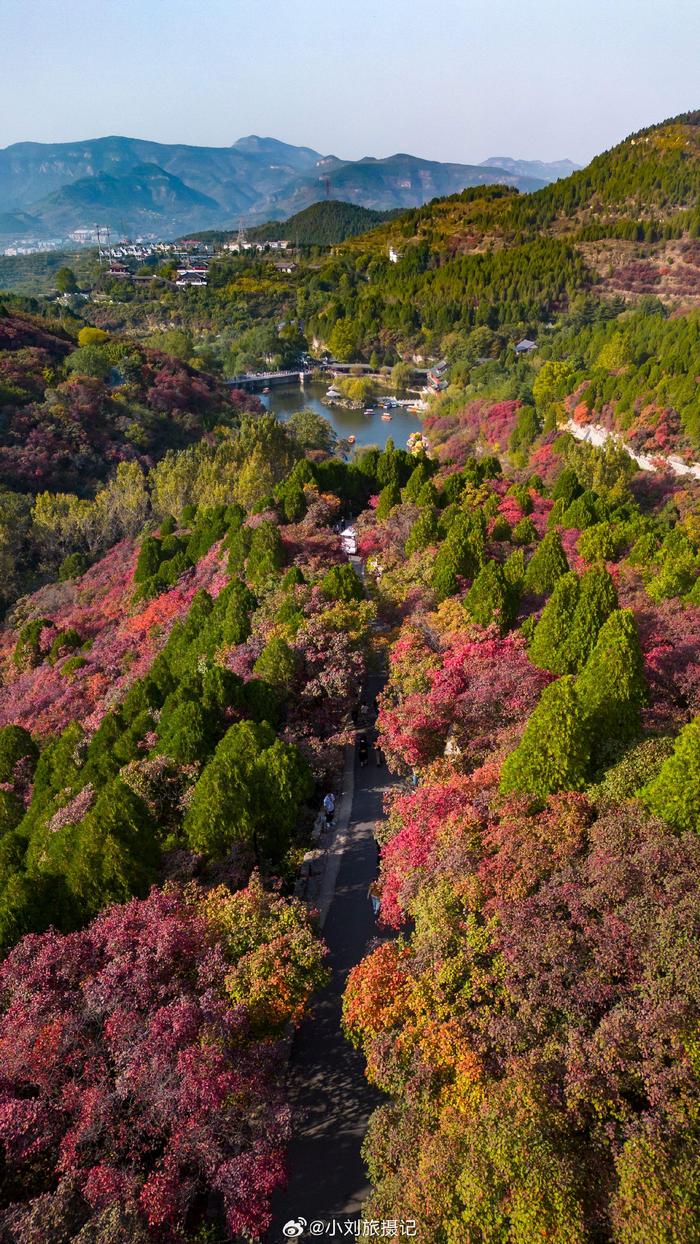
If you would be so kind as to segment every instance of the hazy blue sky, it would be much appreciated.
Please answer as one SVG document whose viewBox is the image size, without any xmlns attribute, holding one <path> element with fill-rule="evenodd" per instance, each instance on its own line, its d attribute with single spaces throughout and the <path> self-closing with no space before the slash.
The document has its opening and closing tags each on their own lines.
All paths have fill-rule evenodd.
<svg viewBox="0 0 700 1244">
<path fill-rule="evenodd" d="M 492 155 L 585 160 L 641 126 L 699 105 L 700 5 L 697 0 L 199 0 L 0 0 L 0 146 L 21 140 L 64 141 L 110 134 L 223 146 L 248 133 L 270 135 L 349 158 L 406 151 L 443 160 L 478 161 Z"/>
</svg>

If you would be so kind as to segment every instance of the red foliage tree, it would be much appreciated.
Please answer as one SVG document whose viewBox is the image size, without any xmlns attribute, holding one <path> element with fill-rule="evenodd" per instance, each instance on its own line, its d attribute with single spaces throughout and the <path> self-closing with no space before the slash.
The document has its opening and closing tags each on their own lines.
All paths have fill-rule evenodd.
<svg viewBox="0 0 700 1244">
<path fill-rule="evenodd" d="M 29 1241 L 38 1203 L 48 1220 L 59 1202 L 71 1216 L 62 1239 L 72 1238 L 89 1222 L 97 1232 L 111 1213 L 130 1220 L 148 1240 L 178 1241 L 220 1206 L 230 1233 L 257 1236 L 269 1222 L 269 1196 L 284 1177 L 283 1149 L 290 1126 L 281 1080 L 282 1054 L 274 1037 L 318 978 L 318 951 L 309 951 L 303 916 L 253 885 L 250 890 L 229 898 L 172 889 L 104 912 L 84 931 L 64 936 L 51 932 L 22 940 L 0 968 L 3 1014 L 0 1023 L 0 1136 L 5 1158 L 5 1239 Z M 260 1027 L 262 999 L 275 996 L 275 1026 Z"/>
</svg>

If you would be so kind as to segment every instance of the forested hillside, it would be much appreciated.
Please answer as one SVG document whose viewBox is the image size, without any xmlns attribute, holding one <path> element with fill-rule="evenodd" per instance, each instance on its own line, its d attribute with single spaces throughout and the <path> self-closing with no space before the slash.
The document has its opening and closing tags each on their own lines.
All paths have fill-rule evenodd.
<svg viewBox="0 0 700 1244">
<path fill-rule="evenodd" d="M 385 212 L 374 211 L 358 205 L 335 200 L 326 200 L 314 204 L 284 221 L 272 221 L 250 230 L 250 239 L 263 241 L 284 238 L 290 240 L 297 246 L 332 246 L 344 241 L 349 237 L 365 233 L 385 220 L 400 214 L 399 209 Z"/>
<path fill-rule="evenodd" d="M 363 1154 L 372 1189 L 363 1220 L 414 1224 L 418 1244 L 697 1244 L 700 1240 L 700 486 L 700 260 L 695 226 L 697 116 L 692 114 L 640 133 L 557 185 L 526 198 L 498 185 L 441 199 L 331 247 L 301 248 L 286 272 L 271 257 L 224 254 L 211 263 L 205 288 L 176 289 L 164 264 L 150 283 L 100 277 L 88 300 L 41 303 L 7 298 L 0 321 L 0 996 L 0 1244 L 241 1244 L 266 1237 L 292 1137 L 324 1136 L 286 1072 L 297 1027 L 318 1050 L 313 1083 L 346 1103 L 347 1067 L 322 1063 L 343 995 L 343 1032 L 375 1093 Z M 323 353 L 413 384 L 418 363 L 433 375 L 411 451 L 388 445 L 336 456 L 334 433 L 315 414 L 283 423 L 222 381 L 244 367 L 320 365 Z M 379 874 L 369 889 L 339 872 L 342 961 L 328 960 L 313 901 L 299 883 L 316 866 L 330 892 L 344 852 L 359 854 L 364 843 Z M 375 763 L 392 772 L 383 816 L 353 810 L 351 764 L 371 714 L 368 673 L 379 691 Z M 344 781 L 349 809 L 339 835 L 318 848 L 321 799 Z M 377 919 L 370 940 L 342 921 L 360 905 Z M 359 561 L 350 562 L 339 531 L 352 523 Z M 336 1145 L 350 1164 L 357 1130 Z"/>
</svg>

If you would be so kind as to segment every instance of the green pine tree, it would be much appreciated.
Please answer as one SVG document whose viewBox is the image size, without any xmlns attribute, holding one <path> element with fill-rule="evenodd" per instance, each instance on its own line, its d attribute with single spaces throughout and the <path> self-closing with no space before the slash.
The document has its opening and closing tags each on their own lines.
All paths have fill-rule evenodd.
<svg viewBox="0 0 700 1244">
<path fill-rule="evenodd" d="M 523 545 L 532 543 L 537 540 L 538 534 L 537 530 L 532 520 L 529 516 L 523 516 L 517 523 L 512 531 L 512 538 L 513 542 L 519 545 Z"/>
<path fill-rule="evenodd" d="M 134 571 L 134 582 L 141 583 L 155 574 L 159 567 L 161 559 L 161 545 L 158 539 L 147 535 L 142 542 Z"/>
<path fill-rule="evenodd" d="M 401 501 L 401 495 L 399 486 L 397 482 L 391 482 L 382 489 L 379 495 L 379 499 L 376 510 L 377 522 L 383 522 L 388 518 L 391 512 Z"/>
<path fill-rule="evenodd" d="M 526 590 L 539 595 L 550 595 L 557 581 L 570 569 L 561 543 L 561 539 L 557 530 L 546 533 L 533 555 L 526 568 L 524 584 Z"/>
<path fill-rule="evenodd" d="M 503 633 L 512 623 L 515 603 L 513 590 L 506 579 L 501 566 L 494 560 L 489 560 L 480 570 L 465 599 L 465 606 L 475 622 L 484 627 L 495 622 Z"/>
<path fill-rule="evenodd" d="M 503 570 L 506 580 L 513 590 L 515 595 L 519 598 L 523 586 L 525 571 L 525 553 L 523 547 L 517 547 L 509 556 L 504 564 Z"/>
<path fill-rule="evenodd" d="M 456 593 L 458 585 L 458 577 L 475 577 L 483 563 L 485 547 L 485 522 L 481 512 L 467 512 L 459 511 L 455 516 L 448 533 L 435 559 L 431 584 L 439 602 Z"/>
<path fill-rule="evenodd" d="M 406 555 L 410 556 L 415 552 L 419 551 L 437 542 L 438 534 L 438 521 L 434 510 L 430 507 L 424 507 L 411 528 L 406 542 L 405 551 Z"/>
<path fill-rule="evenodd" d="M 296 670 L 296 660 L 294 652 L 284 640 L 278 636 L 270 639 L 255 663 L 254 672 L 257 676 L 270 684 L 281 696 L 288 692 Z"/>
<path fill-rule="evenodd" d="M 425 462 L 421 462 L 415 468 L 411 474 L 403 491 L 403 498 L 405 502 L 417 503 L 422 488 L 429 479 L 429 470 Z"/>
<path fill-rule="evenodd" d="M 493 541 L 510 541 L 512 534 L 512 529 L 507 519 L 502 515 L 498 515 L 495 520 L 490 534 Z"/>
<path fill-rule="evenodd" d="M 577 672 L 583 668 L 594 648 L 603 624 L 613 611 L 617 610 L 619 606 L 616 589 L 609 573 L 603 563 L 592 567 L 585 572 L 580 581 L 580 589 L 566 648 L 566 655 L 569 672 Z"/>
<path fill-rule="evenodd" d="M 535 628 L 528 651 L 529 658 L 538 668 L 547 669 L 556 674 L 566 674 L 571 672 L 569 665 L 568 646 L 572 625 L 579 599 L 580 582 L 576 572 L 570 571 L 558 580 Z"/>
<path fill-rule="evenodd" d="M 575 498 L 581 494 L 582 490 L 575 471 L 570 468 L 566 468 L 560 472 L 557 478 L 552 491 L 552 496 L 555 502 L 560 500 L 564 502 L 565 510 L 570 505 Z"/>
<path fill-rule="evenodd" d="M 597 496 L 593 491 L 589 490 L 574 499 L 564 512 L 560 520 L 563 527 L 573 529 L 584 530 L 605 517 L 601 510 Z"/>
<path fill-rule="evenodd" d="M 620 743 L 629 740 L 639 733 L 641 709 L 648 697 L 643 658 L 632 610 L 618 610 L 612 612 L 601 628 L 595 647 L 576 682 L 577 691 L 595 740 L 596 757 L 599 759 Z"/>
<path fill-rule="evenodd" d="M 682 729 L 675 742 L 673 753 L 666 759 L 657 776 L 644 787 L 640 793 L 643 801 L 649 809 L 679 831 L 700 831 L 700 718 L 696 718 Z"/>
<path fill-rule="evenodd" d="M 520 793 L 533 795 L 543 800 L 551 793 L 567 790 L 580 790 L 585 786 L 590 756 L 590 726 L 577 694 L 576 681 L 572 676 L 565 676 L 550 684 L 544 691 L 536 708 L 530 717 L 520 744 L 507 758 L 503 766 L 500 785 L 502 793 Z"/>
<path fill-rule="evenodd" d="M 423 485 L 416 499 L 419 506 L 437 506 L 439 501 L 438 492 L 432 480 L 428 480 Z"/>
</svg>

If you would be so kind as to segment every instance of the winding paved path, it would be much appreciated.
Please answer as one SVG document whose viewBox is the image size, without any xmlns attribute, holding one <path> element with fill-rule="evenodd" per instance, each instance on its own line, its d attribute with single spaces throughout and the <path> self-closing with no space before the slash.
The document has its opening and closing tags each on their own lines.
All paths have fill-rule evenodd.
<svg viewBox="0 0 700 1244">
<path fill-rule="evenodd" d="M 349 970 L 362 958 L 377 931 L 367 890 L 377 874 L 377 860 L 372 828 L 383 815 L 383 793 L 393 783 L 385 765 L 377 767 L 373 753 L 364 770 L 354 765 L 354 783 L 346 783 L 346 794 L 352 798 L 348 817 L 339 809 L 336 862 L 338 871 L 322 931 L 330 951 L 331 984 L 317 997 L 311 1017 L 303 1024 L 294 1042 L 290 1082 L 292 1111 L 299 1122 L 289 1150 L 290 1179 L 287 1187 L 273 1202 L 273 1223 L 267 1237 L 269 1244 L 283 1244 L 282 1226 L 290 1219 L 323 1220 L 357 1218 L 363 1202 L 370 1191 L 360 1154 L 369 1116 L 382 1098 L 364 1080 L 364 1060 L 344 1038 L 340 1027 L 342 995 Z M 381 679 L 370 679 L 365 692 L 370 702 L 381 686 Z M 333 879 L 334 868 L 332 859 L 328 871 Z"/>
</svg>

